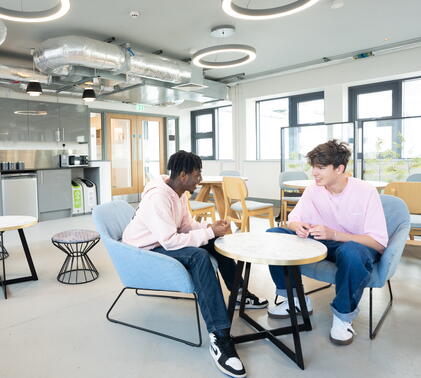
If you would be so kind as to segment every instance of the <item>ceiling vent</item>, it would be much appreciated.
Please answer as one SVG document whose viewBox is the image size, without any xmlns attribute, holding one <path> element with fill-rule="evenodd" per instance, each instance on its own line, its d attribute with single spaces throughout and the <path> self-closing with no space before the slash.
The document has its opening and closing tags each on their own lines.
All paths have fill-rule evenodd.
<svg viewBox="0 0 421 378">
<path fill-rule="evenodd" d="M 206 88 L 209 87 L 202 84 L 190 83 L 185 83 L 187 84 L 182 84 L 174 86 L 171 88 L 188 92 L 192 92 L 201 90 Z"/>
</svg>

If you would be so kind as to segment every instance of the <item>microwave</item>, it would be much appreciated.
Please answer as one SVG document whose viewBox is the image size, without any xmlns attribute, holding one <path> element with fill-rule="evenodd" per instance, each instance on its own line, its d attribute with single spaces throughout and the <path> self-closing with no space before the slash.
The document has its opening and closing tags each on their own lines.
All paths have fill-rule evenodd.
<svg viewBox="0 0 421 378">
<path fill-rule="evenodd" d="M 59 157 L 59 163 L 60 167 L 85 166 L 89 165 L 88 155 L 74 155 L 60 154 Z"/>
</svg>

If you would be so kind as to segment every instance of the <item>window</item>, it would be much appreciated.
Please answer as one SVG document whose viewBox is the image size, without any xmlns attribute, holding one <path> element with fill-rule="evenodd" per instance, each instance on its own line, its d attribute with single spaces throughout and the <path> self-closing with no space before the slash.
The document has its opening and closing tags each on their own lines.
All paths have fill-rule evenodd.
<svg viewBox="0 0 421 378">
<path fill-rule="evenodd" d="M 256 157 L 259 160 L 272 159 L 279 159 L 281 154 L 280 147 L 280 131 L 281 127 L 323 123 L 324 121 L 324 92 L 313 93 L 282 98 L 265 100 L 256 102 L 256 116 L 257 120 L 256 125 L 256 141 L 257 146 Z M 298 140 L 296 137 L 290 140 Z M 294 146 L 289 146 L 289 148 L 294 148 Z"/>
<path fill-rule="evenodd" d="M 402 86 L 402 112 L 404 117 L 413 116 L 421 116 L 421 78 L 416 78 L 418 79 L 404 80 Z"/>
<path fill-rule="evenodd" d="M 400 117 L 402 108 L 401 103 L 401 81 L 388 82 L 358 86 L 349 88 L 349 121 L 358 121 L 371 119 L 375 118 Z"/>
<path fill-rule="evenodd" d="M 361 171 L 361 177 L 378 180 L 389 181 L 402 181 L 411 173 L 419 167 L 420 156 L 417 144 L 421 136 L 420 120 L 417 116 L 421 115 L 421 78 L 406 79 L 358 86 L 349 88 L 349 121 L 357 121 L 358 130 L 357 139 L 357 147 L 358 166 Z"/>
<path fill-rule="evenodd" d="M 191 112 L 191 131 L 192 151 L 198 155 L 203 159 L 207 160 L 224 159 L 233 159 L 233 141 L 232 118 L 232 106 L 226 106 L 224 107 L 207 109 Z"/>
</svg>

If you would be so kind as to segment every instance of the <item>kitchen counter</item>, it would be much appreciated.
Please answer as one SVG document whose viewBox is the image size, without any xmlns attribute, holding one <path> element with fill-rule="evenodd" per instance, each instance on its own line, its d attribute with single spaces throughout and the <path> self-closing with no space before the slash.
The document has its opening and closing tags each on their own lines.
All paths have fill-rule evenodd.
<svg viewBox="0 0 421 378">
<path fill-rule="evenodd" d="M 64 169 L 83 168 L 88 168 L 91 166 L 87 165 L 77 165 L 75 166 L 63 167 L 59 167 L 39 168 L 26 168 L 23 170 L 0 170 L 0 174 L 6 174 L 27 173 L 33 173 L 40 170 L 51 170 Z"/>
</svg>

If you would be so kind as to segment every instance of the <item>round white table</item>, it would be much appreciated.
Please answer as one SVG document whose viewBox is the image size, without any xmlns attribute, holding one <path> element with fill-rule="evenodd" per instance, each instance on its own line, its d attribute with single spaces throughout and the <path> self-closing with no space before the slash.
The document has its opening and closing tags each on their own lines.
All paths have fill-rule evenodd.
<svg viewBox="0 0 421 378">
<path fill-rule="evenodd" d="M 237 264 L 233 290 L 230 295 L 228 310 L 229 319 L 232 320 L 244 265 L 245 263 L 245 272 L 239 316 L 251 325 L 258 332 L 233 337 L 234 343 L 238 343 L 262 339 L 267 339 L 280 349 L 303 370 L 304 366 L 299 331 L 308 331 L 312 329 L 310 320 L 305 300 L 299 265 L 314 263 L 323 260 L 327 255 L 327 247 L 314 239 L 303 239 L 295 235 L 276 233 L 237 233 L 218 238 L 215 242 L 215 248 L 218 253 L 233 259 L 237 260 Z M 266 329 L 250 317 L 244 312 L 245 300 L 250 274 L 251 263 L 285 266 L 286 288 L 288 296 L 291 326 L 270 329 Z M 296 290 L 300 305 L 303 320 L 303 324 L 298 324 L 294 302 L 292 282 L 296 281 Z M 294 341 L 294 352 L 275 336 L 292 334 Z"/>
<path fill-rule="evenodd" d="M 0 279 L 0 284 L 3 288 L 4 297 L 7 299 L 7 292 L 6 287 L 7 285 L 21 282 L 25 282 L 31 280 L 38 280 L 37 275 L 27 243 L 23 229 L 35 225 L 37 222 L 37 218 L 30 216 L 22 216 L 0 216 L 0 241 L 2 250 L 4 249 L 3 240 L 3 234 L 5 231 L 18 230 L 19 235 L 21 242 L 26 258 L 31 275 L 12 279 L 6 279 L 5 262 L 5 255 L 2 261 L 3 275 Z"/>
<path fill-rule="evenodd" d="M 315 180 L 292 180 L 283 182 L 285 186 L 297 189 L 304 189 L 308 186 L 315 184 Z M 384 188 L 389 184 L 386 182 L 380 181 L 362 180 L 374 186 L 379 190 Z"/>
</svg>

